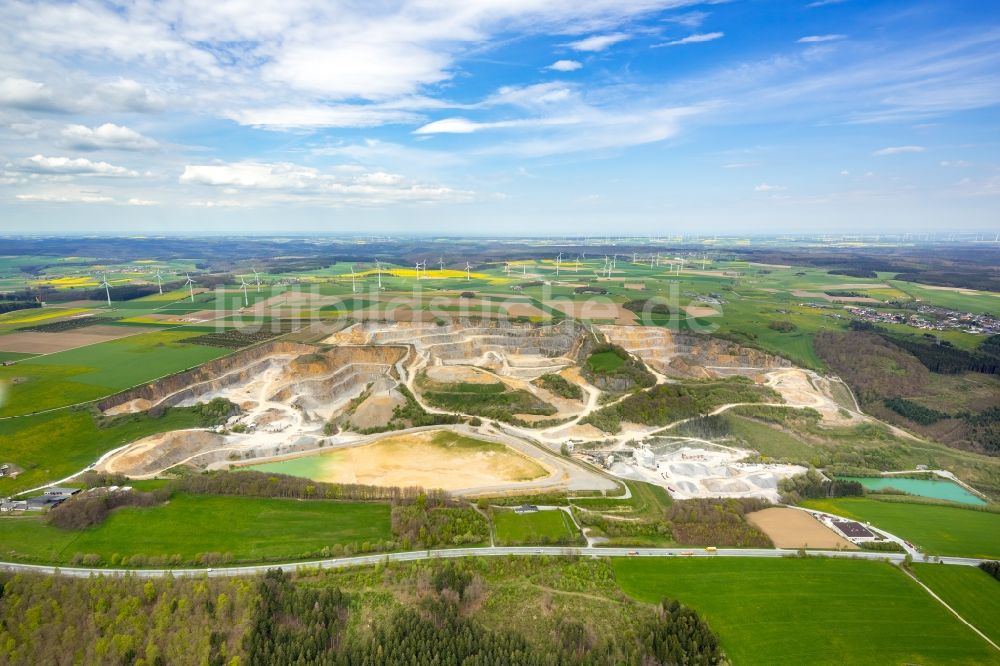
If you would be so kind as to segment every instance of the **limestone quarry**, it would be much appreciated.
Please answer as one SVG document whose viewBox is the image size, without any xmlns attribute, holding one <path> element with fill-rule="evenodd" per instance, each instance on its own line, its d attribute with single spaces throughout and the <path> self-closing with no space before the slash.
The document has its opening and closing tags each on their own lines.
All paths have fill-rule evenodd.
<svg viewBox="0 0 1000 666">
<path fill-rule="evenodd" d="M 107 398 L 99 406 L 108 415 L 189 406 L 223 397 L 240 409 L 222 429 L 175 431 L 141 439 L 107 456 L 98 468 L 139 478 L 151 477 L 181 465 L 197 469 L 218 469 L 305 457 L 338 461 L 335 472 L 321 465 L 330 478 L 425 484 L 468 492 L 546 487 L 608 490 L 616 485 L 605 474 L 659 484 L 676 497 L 777 497 L 777 481 L 803 470 L 791 465 L 764 465 L 746 460 L 753 453 L 697 440 L 655 438 L 636 449 L 634 442 L 650 436 L 657 429 L 625 423 L 621 434 L 609 435 L 580 421 L 608 401 L 580 372 L 581 360 L 602 336 L 633 354 L 655 375 L 657 383 L 742 375 L 778 390 L 787 406 L 815 408 L 825 421 L 838 423 L 864 417 L 838 403 L 834 380 L 792 366 L 786 360 L 721 340 L 654 327 L 602 326 L 595 332 L 572 320 L 543 325 L 490 320 L 448 322 L 357 322 L 313 345 L 275 341 L 207 363 L 201 367 Z M 430 414 L 458 414 L 428 405 L 420 393 L 425 387 L 501 386 L 497 391 L 523 391 L 556 410 L 547 414 L 515 414 L 521 425 L 487 422 L 474 431 L 479 437 L 499 438 L 545 469 L 544 481 L 479 477 L 494 463 L 484 459 L 440 461 L 426 455 L 403 455 L 399 444 L 378 445 L 383 430 L 399 409 L 418 409 Z M 610 447 L 613 465 L 589 456 L 608 472 L 589 471 L 554 454 L 567 444 L 599 441 Z M 574 399 L 556 395 L 536 379 L 554 373 L 582 390 Z M 464 481 L 444 479 L 461 466 L 465 471 Z M 404 429 L 399 436 L 425 431 L 420 427 Z M 469 426 L 449 425 L 454 432 Z"/>
</svg>

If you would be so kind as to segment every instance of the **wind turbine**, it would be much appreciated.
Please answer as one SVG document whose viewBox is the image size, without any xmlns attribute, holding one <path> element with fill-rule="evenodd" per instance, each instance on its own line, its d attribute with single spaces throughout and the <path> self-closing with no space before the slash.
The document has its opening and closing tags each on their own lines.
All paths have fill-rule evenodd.
<svg viewBox="0 0 1000 666">
<path fill-rule="evenodd" d="M 575 265 L 574 272 L 578 272 L 579 268 L 580 260 L 580 255 L 578 255 L 575 261 Z"/>
<path fill-rule="evenodd" d="M 557 275 L 558 277 L 561 264 L 562 253 L 559 253 L 556 260 L 556 277 Z"/>
<path fill-rule="evenodd" d="M 650 259 L 650 268 L 653 269 L 654 265 L 654 256 L 651 252 Z"/>
<path fill-rule="evenodd" d="M 159 268 L 157 270 L 154 276 L 157 279 L 159 292 L 162 296 L 162 276 Z"/>
<path fill-rule="evenodd" d="M 505 260 L 504 265 L 504 270 L 506 275 L 509 275 L 510 269 L 510 262 Z"/>
<path fill-rule="evenodd" d="M 702 263 L 702 270 L 704 271 L 706 266 L 707 260 L 707 255 L 705 256 L 703 256 Z"/>
<path fill-rule="evenodd" d="M 418 281 L 420 278 L 420 274 L 421 264 L 418 260 L 415 264 L 416 278 Z"/>
<path fill-rule="evenodd" d="M 240 275 L 241 283 L 241 287 L 244 293 L 244 297 L 245 307 L 248 307 L 249 305 L 247 292 L 248 284 L 245 280 L 244 276 Z"/>
<path fill-rule="evenodd" d="M 192 303 L 194 302 L 194 298 L 193 289 L 194 280 L 190 276 L 189 274 L 185 274 L 187 279 L 185 285 L 189 286 L 190 298 Z"/>
<path fill-rule="evenodd" d="M 356 278 L 354 268 L 352 264 L 351 266 L 352 288 L 352 293 L 356 293 Z"/>
<path fill-rule="evenodd" d="M 259 294 L 260 291 L 260 286 L 261 284 L 258 272 L 254 269 L 256 268 L 252 266 L 252 271 L 254 275 L 256 284 L 256 289 Z"/>
<path fill-rule="evenodd" d="M 443 271 L 444 266 L 444 262 L 442 257 L 439 257 L 438 263 L 439 267 L 439 271 Z"/>
<path fill-rule="evenodd" d="M 466 265 L 467 281 L 471 281 L 471 265 L 472 264 L 467 261 Z"/>
<path fill-rule="evenodd" d="M 109 290 L 110 286 L 107 280 L 106 273 L 104 273 L 103 281 L 99 286 L 105 287 L 106 291 L 107 302 L 109 307 L 111 306 L 110 292 Z"/>
<path fill-rule="evenodd" d="M 376 259 L 376 265 L 378 281 L 378 287 L 380 291 L 382 289 L 381 276 L 381 267 L 380 260 Z"/>
</svg>

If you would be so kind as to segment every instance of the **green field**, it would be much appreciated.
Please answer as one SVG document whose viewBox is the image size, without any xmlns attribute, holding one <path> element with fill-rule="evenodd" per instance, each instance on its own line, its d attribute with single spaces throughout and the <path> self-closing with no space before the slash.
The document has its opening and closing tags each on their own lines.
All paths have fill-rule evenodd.
<svg viewBox="0 0 1000 666">
<path fill-rule="evenodd" d="M 718 634 L 732 662 L 739 665 L 822 664 L 997 664 L 997 653 L 902 572 L 886 563 L 832 559 L 744 559 L 740 558 L 690 559 L 616 558 L 613 564 L 620 587 L 632 597 L 654 604 L 666 595 L 696 609 Z"/>
<path fill-rule="evenodd" d="M 185 343 L 181 341 L 198 333 L 177 331 L 163 331 L 148 333 L 51 354 L 19 362 L 13 366 L 0 368 L 0 382 L 11 381 L 7 405 L 0 406 L 0 416 L 27 414 L 96 399 L 150 380 L 196 366 L 225 354 L 228 350 Z"/>
<path fill-rule="evenodd" d="M 11 495 L 39 485 L 65 477 L 86 467 L 107 451 L 151 434 L 201 425 L 201 417 L 189 409 L 171 409 L 158 419 L 151 419 L 143 416 L 117 421 L 110 427 L 100 428 L 89 411 L 74 409 L 0 420 L 0 462 L 14 463 L 26 470 L 15 479 L 0 479 L 0 496 Z"/>
<path fill-rule="evenodd" d="M 234 561 L 252 562 L 273 559 L 294 559 L 318 556 L 323 547 L 385 542 L 392 539 L 389 504 L 353 503 L 319 500 L 303 501 L 280 499 L 180 494 L 175 496 L 166 504 L 149 508 L 125 508 L 117 510 L 102 525 L 78 531 L 68 531 L 46 525 L 39 517 L 0 517 L 0 555 L 4 558 L 63 563 L 71 562 L 74 554 L 98 554 L 107 565 L 115 554 L 170 558 L 179 554 L 181 562 L 193 562 L 200 553 L 230 553 Z"/>
<path fill-rule="evenodd" d="M 588 357 L 587 362 L 590 367 L 594 372 L 603 373 L 611 373 L 621 368 L 624 364 L 624 359 L 613 351 L 606 351 L 593 354 Z"/>
<path fill-rule="evenodd" d="M 559 510 L 550 510 L 519 514 L 509 510 L 500 510 L 493 513 L 497 545 L 526 545 L 560 543 L 579 540 L 579 533 L 566 512 Z"/>
<path fill-rule="evenodd" d="M 924 551 L 933 555 L 943 555 L 994 558 L 1000 557 L 1000 513 L 955 507 L 904 502 L 892 502 L 861 498 L 841 498 L 828 500 L 809 500 L 802 504 L 808 508 L 826 511 L 871 524 L 910 541 Z"/>
<path fill-rule="evenodd" d="M 934 564 L 915 563 L 912 567 L 914 574 L 966 620 L 989 637 L 1000 645 L 1000 582 L 977 567 L 953 566 Z"/>
</svg>

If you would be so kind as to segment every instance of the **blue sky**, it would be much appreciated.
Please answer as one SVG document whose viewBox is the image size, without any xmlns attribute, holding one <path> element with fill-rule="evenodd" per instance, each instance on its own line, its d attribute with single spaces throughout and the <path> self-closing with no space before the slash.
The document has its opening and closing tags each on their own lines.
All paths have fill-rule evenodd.
<svg viewBox="0 0 1000 666">
<path fill-rule="evenodd" d="M 839 0 L 692 2 L 684 0 L 389 0 L 381 2 L 298 0 L 35 3 L 7 0 L 0 11 L 0 233 L 365 233 L 626 234 L 998 230 L 1000 221 L 1000 5 L 991 2 Z"/>
</svg>

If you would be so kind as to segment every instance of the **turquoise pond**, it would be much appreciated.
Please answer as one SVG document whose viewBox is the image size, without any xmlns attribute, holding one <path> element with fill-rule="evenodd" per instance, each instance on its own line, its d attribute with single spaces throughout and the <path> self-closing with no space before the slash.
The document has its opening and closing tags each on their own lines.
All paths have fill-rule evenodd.
<svg viewBox="0 0 1000 666">
<path fill-rule="evenodd" d="M 973 505 L 985 505 L 986 502 L 957 484 L 950 481 L 937 479 L 917 479 L 886 477 L 837 477 L 844 480 L 859 481 L 867 490 L 878 490 L 888 488 L 894 488 L 913 495 Z"/>
</svg>

